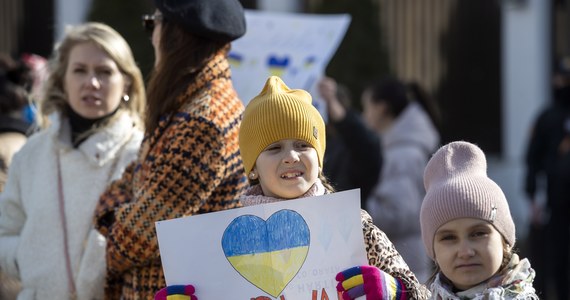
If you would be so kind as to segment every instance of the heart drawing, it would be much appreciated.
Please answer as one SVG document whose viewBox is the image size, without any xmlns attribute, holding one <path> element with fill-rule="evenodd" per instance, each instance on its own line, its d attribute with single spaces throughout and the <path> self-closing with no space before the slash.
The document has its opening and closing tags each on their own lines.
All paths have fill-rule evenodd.
<svg viewBox="0 0 570 300">
<path fill-rule="evenodd" d="M 310 232 L 306 222 L 300 214 L 291 210 L 280 210 L 271 215 L 266 221 L 257 216 L 251 215 L 243 215 L 236 218 L 230 223 L 224 232 L 222 239 L 222 247 L 226 257 L 234 269 L 249 282 L 274 297 L 278 297 L 289 283 L 299 271 L 304 263 L 308 253 L 310 241 Z"/>
</svg>

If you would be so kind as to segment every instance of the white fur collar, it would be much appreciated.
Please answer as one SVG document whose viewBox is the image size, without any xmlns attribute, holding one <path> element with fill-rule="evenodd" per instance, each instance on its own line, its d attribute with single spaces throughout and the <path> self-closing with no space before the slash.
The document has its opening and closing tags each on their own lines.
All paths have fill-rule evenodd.
<svg viewBox="0 0 570 300">
<path fill-rule="evenodd" d="M 139 130 L 134 128 L 134 124 L 133 120 L 129 114 L 125 112 L 121 113 L 119 111 L 120 115 L 105 127 L 100 129 L 89 137 L 79 145 L 78 150 L 84 153 L 90 162 L 100 166 L 105 164 L 116 156 L 116 154 L 121 148 L 131 137 L 136 132 L 143 133 Z M 71 130 L 69 122 L 67 118 L 62 117 L 60 113 L 53 113 L 49 118 L 52 124 L 46 129 L 48 134 L 54 138 L 60 145 L 64 151 L 73 149 L 71 141 Z"/>
</svg>

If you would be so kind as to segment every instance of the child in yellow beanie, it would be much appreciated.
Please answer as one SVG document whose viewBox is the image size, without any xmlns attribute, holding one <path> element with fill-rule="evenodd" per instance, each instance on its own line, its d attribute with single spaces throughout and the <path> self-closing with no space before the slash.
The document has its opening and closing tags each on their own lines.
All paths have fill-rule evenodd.
<svg viewBox="0 0 570 300">
<path fill-rule="evenodd" d="M 326 146 L 325 131 L 325 124 L 319 112 L 312 104 L 311 95 L 306 91 L 289 89 L 279 77 L 272 76 L 267 81 L 261 93 L 250 101 L 245 110 L 239 133 L 239 146 L 246 173 L 252 186 L 239 200 L 245 206 L 282 201 L 326 194 L 334 192 L 333 188 L 328 184 L 322 172 L 323 159 Z M 343 299 L 353 299 L 364 295 L 364 290 L 377 289 L 384 298 L 374 298 L 367 295 L 367 299 L 426 299 L 429 293 L 418 281 L 386 235 L 374 225 L 370 216 L 363 210 L 361 216 L 369 266 L 354 267 L 336 276 L 340 286 L 347 290 Z M 192 286 L 170 286 L 158 292 L 155 299 L 182 299 L 184 298 L 168 298 L 186 290 L 193 292 L 184 299 L 197 299 Z M 350 279 L 356 273 L 361 272 L 363 276 L 355 276 Z"/>
</svg>

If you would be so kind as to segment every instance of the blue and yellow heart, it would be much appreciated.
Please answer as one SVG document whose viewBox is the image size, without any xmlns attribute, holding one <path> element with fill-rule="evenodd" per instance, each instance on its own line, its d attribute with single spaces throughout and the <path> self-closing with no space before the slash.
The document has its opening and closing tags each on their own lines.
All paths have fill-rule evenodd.
<svg viewBox="0 0 570 300">
<path fill-rule="evenodd" d="M 310 233 L 308 225 L 300 214 L 292 210 L 280 210 L 271 215 L 266 221 L 255 215 L 243 215 L 236 218 L 230 223 L 224 232 L 222 239 L 222 246 L 225 256 L 236 271 L 252 284 L 274 297 L 278 297 L 289 283 L 300 270 L 307 256 L 310 243 Z"/>
</svg>

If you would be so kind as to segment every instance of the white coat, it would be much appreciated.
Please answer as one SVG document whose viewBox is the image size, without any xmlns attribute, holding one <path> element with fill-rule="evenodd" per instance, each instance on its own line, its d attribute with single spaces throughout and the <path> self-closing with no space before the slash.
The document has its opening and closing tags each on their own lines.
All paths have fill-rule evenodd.
<svg viewBox="0 0 570 300">
<path fill-rule="evenodd" d="M 17 300 L 42 299 L 70 299 L 64 247 L 64 237 L 59 204 L 57 154 L 59 152 L 68 236 L 69 253 L 78 299 L 102 299 L 106 272 L 105 255 L 105 239 L 93 227 L 92 223 L 95 206 L 101 194 L 112 179 L 118 179 L 128 164 L 135 159 L 144 134 L 133 126 L 133 121 L 127 113 L 123 113 L 109 125 L 93 134 L 76 148 L 72 146 L 69 122 L 55 115 L 51 126 L 32 136 L 12 160 L 5 189 L 0 196 L 0 269 L 20 279 L 23 289 Z"/>
<path fill-rule="evenodd" d="M 421 282 L 425 282 L 431 273 L 430 259 L 426 256 L 421 236 L 419 214 L 425 191 L 423 184 L 423 173 L 428 160 L 439 145 L 439 135 L 426 112 L 416 103 L 410 103 L 398 117 L 392 126 L 382 136 L 382 148 L 384 159 L 379 182 L 373 190 L 367 202 L 368 211 L 377 226 L 386 233 L 406 262 Z"/>
</svg>

